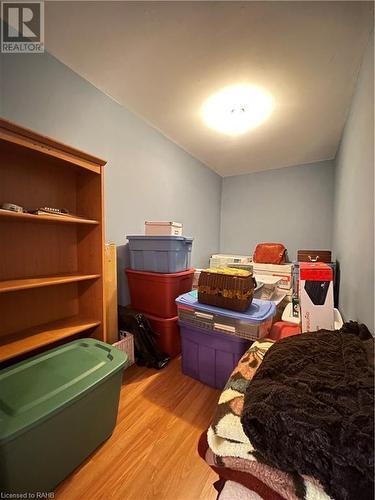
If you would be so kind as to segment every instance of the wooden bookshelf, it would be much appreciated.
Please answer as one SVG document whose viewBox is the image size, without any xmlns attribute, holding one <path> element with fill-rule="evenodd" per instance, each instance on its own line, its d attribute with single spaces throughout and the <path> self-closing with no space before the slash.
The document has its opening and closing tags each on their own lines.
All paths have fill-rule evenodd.
<svg viewBox="0 0 375 500">
<path fill-rule="evenodd" d="M 105 161 L 66 145 L 4 120 L 0 120 L 0 204 L 6 202 L 17 204 L 28 210 L 34 210 L 46 206 L 66 209 L 75 216 L 36 215 L 28 213 L 16 213 L 0 209 L 0 361 L 12 359 L 16 361 L 18 356 L 55 343 L 76 335 L 88 335 L 106 341 L 104 299 L 103 272 L 104 259 L 103 178 Z"/>
</svg>

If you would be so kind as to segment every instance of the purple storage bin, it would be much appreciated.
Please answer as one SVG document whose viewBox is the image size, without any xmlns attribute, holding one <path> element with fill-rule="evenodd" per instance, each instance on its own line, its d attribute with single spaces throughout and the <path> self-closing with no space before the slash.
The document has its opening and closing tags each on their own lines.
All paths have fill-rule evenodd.
<svg viewBox="0 0 375 500">
<path fill-rule="evenodd" d="M 200 328 L 180 321 L 181 348 L 182 350 L 182 369 L 183 373 L 202 382 L 214 388 L 223 389 L 231 373 L 244 353 L 249 347 L 251 342 L 245 339 L 224 333 L 216 332 Z"/>
</svg>

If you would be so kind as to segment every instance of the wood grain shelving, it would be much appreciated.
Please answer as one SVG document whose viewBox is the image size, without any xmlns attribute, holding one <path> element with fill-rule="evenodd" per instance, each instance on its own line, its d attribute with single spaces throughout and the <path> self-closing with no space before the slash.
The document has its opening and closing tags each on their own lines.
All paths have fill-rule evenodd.
<svg viewBox="0 0 375 500">
<path fill-rule="evenodd" d="M 0 338 L 0 362 L 31 351 L 38 348 L 72 336 L 89 329 L 99 326 L 101 321 L 87 319 L 76 317 L 71 317 L 31 328 Z"/>
<path fill-rule="evenodd" d="M 40 215 L 0 210 L 0 361 L 17 362 L 17 356 L 60 342 L 82 332 L 99 340 L 106 341 L 104 295 L 104 217 L 103 182 L 105 161 L 15 124 L 0 118 L 0 203 L 7 202 L 24 207 L 47 207 L 65 208 L 71 213 L 86 216 Z"/>
<path fill-rule="evenodd" d="M 0 220 L 4 219 L 18 221 L 41 222 L 62 223 L 95 225 L 99 225 L 99 221 L 78 217 L 68 216 L 42 215 L 38 215 L 26 213 L 21 213 L 0 209 Z"/>
<path fill-rule="evenodd" d="M 61 275 L 52 276 L 21 279 L 10 280 L 4 281 L 0 281 L 0 293 L 3 293 L 40 287 L 57 285 L 75 282 L 90 280 L 95 279 L 100 277 L 100 274 L 67 274 Z"/>
</svg>

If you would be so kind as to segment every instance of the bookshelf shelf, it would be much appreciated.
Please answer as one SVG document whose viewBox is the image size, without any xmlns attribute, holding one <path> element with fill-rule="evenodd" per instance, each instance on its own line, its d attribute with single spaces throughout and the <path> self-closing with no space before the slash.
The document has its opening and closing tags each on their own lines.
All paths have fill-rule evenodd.
<svg viewBox="0 0 375 500">
<path fill-rule="evenodd" d="M 65 319 L 41 325 L 5 336 L 0 339 L 0 362 L 5 361 L 19 355 L 24 354 L 38 348 L 72 336 L 101 325 L 99 321 L 75 317 Z"/>
<path fill-rule="evenodd" d="M 58 285 L 68 283 L 90 280 L 95 279 L 100 277 L 100 274 L 68 274 L 66 275 L 61 275 L 42 277 L 22 279 L 9 280 L 0 282 L 0 293 L 10 292 L 15 291 L 41 287 L 48 286 Z"/>
<path fill-rule="evenodd" d="M 99 221 L 95 220 L 87 219 L 79 217 L 72 217 L 49 215 L 37 215 L 26 213 L 21 213 L 4 210 L 0 208 L 0 219 L 7 219 L 17 221 L 40 222 L 44 222 L 72 224 L 77 224 L 98 225 Z"/>
</svg>

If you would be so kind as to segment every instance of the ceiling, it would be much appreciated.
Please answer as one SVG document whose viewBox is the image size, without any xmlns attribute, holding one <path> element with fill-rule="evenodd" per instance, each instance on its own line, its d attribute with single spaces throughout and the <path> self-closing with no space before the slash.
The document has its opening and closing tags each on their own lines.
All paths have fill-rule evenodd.
<svg viewBox="0 0 375 500">
<path fill-rule="evenodd" d="M 143 119 L 222 176 L 234 175 L 329 159 L 335 156 L 353 93 L 362 57 L 372 25 L 372 2 L 306 1 L 308 2 L 46 2 L 46 43 L 48 51 L 94 85 Z M 270 118 L 258 127 L 238 137 L 227 136 L 206 127 L 201 116 L 202 103 L 213 93 L 231 84 L 249 84 L 262 87 L 272 94 L 275 106 Z"/>
</svg>

